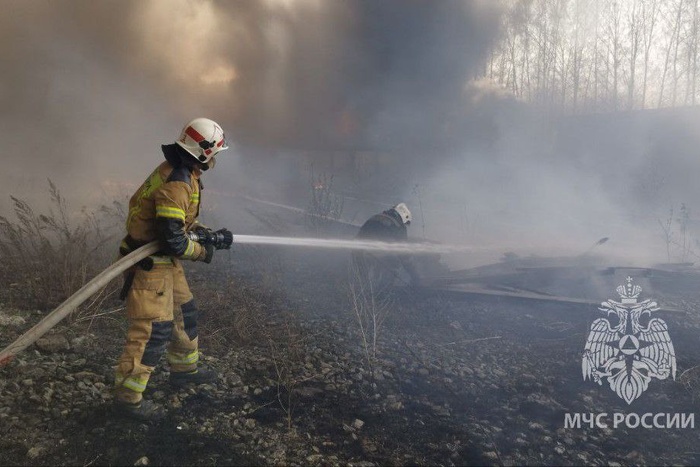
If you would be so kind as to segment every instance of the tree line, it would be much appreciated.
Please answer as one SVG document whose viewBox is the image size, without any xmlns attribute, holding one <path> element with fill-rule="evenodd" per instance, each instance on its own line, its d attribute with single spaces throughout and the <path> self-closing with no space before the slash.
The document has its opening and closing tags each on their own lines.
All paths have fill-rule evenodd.
<svg viewBox="0 0 700 467">
<path fill-rule="evenodd" d="M 698 46 L 700 31 L 699 0 L 504 0 L 508 9 L 503 19 L 501 40 L 485 64 L 482 75 L 506 88 L 517 97 L 542 107 L 574 113 L 603 112 L 696 105 L 698 98 Z"/>
</svg>

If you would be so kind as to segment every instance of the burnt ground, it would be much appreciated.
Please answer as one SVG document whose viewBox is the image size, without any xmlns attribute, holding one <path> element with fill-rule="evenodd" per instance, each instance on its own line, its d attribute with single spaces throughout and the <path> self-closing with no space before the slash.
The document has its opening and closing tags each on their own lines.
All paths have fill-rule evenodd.
<svg viewBox="0 0 700 467">
<path fill-rule="evenodd" d="M 188 278 L 202 309 L 201 332 L 203 359 L 222 374 L 216 385 L 175 390 L 167 385 L 167 364 L 157 370 L 146 394 L 167 407 L 167 419 L 150 425 L 113 417 L 110 410 L 112 366 L 120 351 L 125 323 L 119 312 L 84 321 L 61 324 L 41 346 L 33 346 L 0 371 L 0 465 L 376 465 L 578 465 L 699 464 L 698 429 L 564 428 L 564 413 L 695 413 L 698 403 L 687 379 L 652 381 L 648 390 L 629 407 L 607 387 L 581 380 L 581 356 L 591 322 L 600 315 L 594 306 L 442 292 L 429 289 L 397 288 L 379 336 L 377 359 L 367 360 L 347 294 L 343 255 L 316 257 L 312 255 L 264 255 L 251 262 L 259 250 L 235 252 L 230 258 L 220 258 L 212 266 L 190 265 Z M 693 311 L 659 314 L 668 323 L 678 359 L 678 374 L 700 363 L 698 320 Z M 5 305 L 2 310 L 2 345 L 6 344 L 42 316 Z M 107 311 L 120 305 L 116 302 L 104 304 Z"/>
</svg>

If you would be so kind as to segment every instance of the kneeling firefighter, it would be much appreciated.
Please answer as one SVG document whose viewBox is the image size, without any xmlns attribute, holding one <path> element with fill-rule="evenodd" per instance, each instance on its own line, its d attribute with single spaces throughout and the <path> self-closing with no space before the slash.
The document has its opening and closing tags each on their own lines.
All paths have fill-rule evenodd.
<svg viewBox="0 0 700 467">
<path fill-rule="evenodd" d="M 380 291 L 394 284 L 402 269 L 408 274 L 410 280 L 409 285 L 418 285 L 419 279 L 416 268 L 410 256 L 404 255 L 357 252 L 352 256 L 356 266 L 365 279 L 371 280 L 374 290 Z M 412 219 L 412 214 L 405 203 L 399 203 L 391 208 L 375 215 L 368 219 L 361 227 L 357 235 L 358 239 L 382 241 L 387 242 L 405 242 L 408 238 L 407 229 Z"/>
<path fill-rule="evenodd" d="M 127 223 L 127 234 L 120 246 L 120 255 L 125 255 L 143 245 L 156 240 L 161 244 L 161 251 L 145 259 L 125 274 L 125 283 L 121 298 L 126 298 L 128 325 L 125 348 L 116 366 L 115 383 L 115 409 L 122 414 L 145 420 L 161 418 L 164 414 L 162 407 L 142 397 L 150 376 L 167 348 L 167 360 L 170 366 L 170 383 L 177 386 L 189 383 L 199 384 L 215 381 L 218 377 L 214 370 L 198 367 L 197 309 L 185 277 L 181 260 L 211 262 L 214 250 L 230 248 L 233 238 L 231 232 L 225 229 L 214 232 L 197 222 L 202 189 L 201 174 L 214 166 L 216 153 L 228 149 L 222 128 L 214 121 L 204 118 L 198 118 L 188 123 L 175 143 L 161 146 L 165 160 L 158 166 L 130 199 Z M 199 243 L 193 239 L 210 239 Z"/>
</svg>

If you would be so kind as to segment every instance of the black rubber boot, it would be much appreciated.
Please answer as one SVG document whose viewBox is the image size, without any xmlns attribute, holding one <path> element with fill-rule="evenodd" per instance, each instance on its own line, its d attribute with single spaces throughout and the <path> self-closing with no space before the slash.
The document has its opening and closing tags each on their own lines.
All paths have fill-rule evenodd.
<svg viewBox="0 0 700 467">
<path fill-rule="evenodd" d="M 182 387 L 190 383 L 195 385 L 213 383 L 218 380 L 218 374 L 213 370 L 206 368 L 200 367 L 191 372 L 170 372 L 170 385 L 177 387 Z"/>
<path fill-rule="evenodd" d="M 165 417 L 166 413 L 162 406 L 149 400 L 142 400 L 137 403 L 132 403 L 121 401 L 115 398 L 113 407 L 115 412 L 120 415 L 142 421 L 158 421 Z"/>
</svg>

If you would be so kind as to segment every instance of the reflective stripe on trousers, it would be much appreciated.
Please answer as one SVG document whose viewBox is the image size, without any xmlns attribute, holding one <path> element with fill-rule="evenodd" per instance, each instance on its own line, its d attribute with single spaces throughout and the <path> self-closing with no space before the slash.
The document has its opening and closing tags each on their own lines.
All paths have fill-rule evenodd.
<svg viewBox="0 0 700 467">
<path fill-rule="evenodd" d="M 196 323 L 197 312 L 182 266 L 178 260 L 167 257 L 154 257 L 154 259 L 163 259 L 163 263 L 154 261 L 154 267 L 149 272 L 142 269 L 136 270 L 132 286 L 127 297 L 127 316 L 129 323 L 124 350 L 117 364 L 115 382 L 117 398 L 130 402 L 139 402 L 152 372 L 167 349 L 170 370 L 174 372 L 192 371 L 196 369 L 199 356 Z"/>
</svg>

